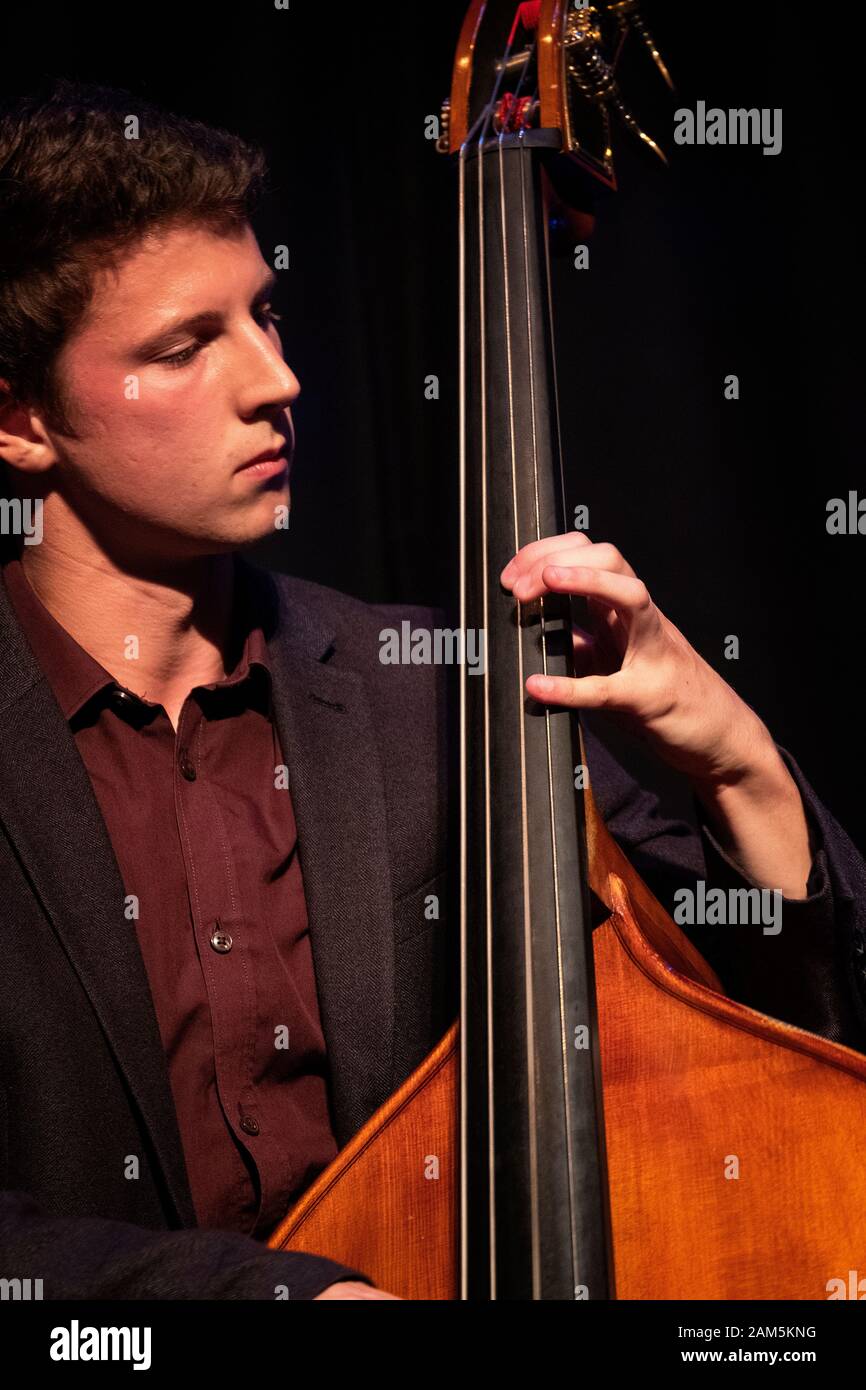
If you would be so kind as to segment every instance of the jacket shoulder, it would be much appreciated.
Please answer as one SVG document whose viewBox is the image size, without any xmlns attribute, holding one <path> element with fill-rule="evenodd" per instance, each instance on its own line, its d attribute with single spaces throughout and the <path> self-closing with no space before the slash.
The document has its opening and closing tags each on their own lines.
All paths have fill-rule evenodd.
<svg viewBox="0 0 866 1390">
<path fill-rule="evenodd" d="M 317 624 L 322 631 L 328 629 L 333 635 L 333 660 L 335 664 L 372 674 L 383 669 L 381 660 L 382 632 L 408 621 L 414 627 L 439 627 L 444 621 L 443 610 L 425 605 L 372 603 L 342 591 L 299 577 L 273 573 L 272 577 L 282 606 L 296 613 L 303 613 L 307 622 Z"/>
</svg>

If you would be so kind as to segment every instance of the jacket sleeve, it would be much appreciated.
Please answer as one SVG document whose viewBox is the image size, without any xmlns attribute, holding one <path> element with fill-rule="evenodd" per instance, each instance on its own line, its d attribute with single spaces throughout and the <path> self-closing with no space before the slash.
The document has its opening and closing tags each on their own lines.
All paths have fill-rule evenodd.
<svg viewBox="0 0 866 1390">
<path fill-rule="evenodd" d="M 29 1195 L 16 1190 L 0 1192 L 0 1254 L 4 1278 L 42 1280 L 42 1297 L 47 1300 L 311 1300 L 332 1283 L 350 1278 L 370 1282 L 367 1276 L 320 1257 L 302 1253 L 273 1251 L 244 1235 L 208 1230 L 156 1231 L 117 1221 L 86 1217 L 62 1218 L 44 1214 Z"/>
<path fill-rule="evenodd" d="M 766 935 L 759 923 L 681 926 L 719 976 L 729 996 L 757 1010 L 866 1053 L 866 863 L 840 825 L 821 802 L 790 753 L 779 746 L 779 752 L 801 792 L 813 856 L 805 900 L 781 899 L 781 931 Z M 589 774 L 600 810 L 611 834 L 668 912 L 674 917 L 678 889 L 693 889 L 701 879 L 709 890 L 757 888 L 722 850 L 706 822 L 704 809 L 694 796 L 695 825 L 662 814 L 657 796 L 640 788 L 584 722 L 584 737 Z"/>
</svg>

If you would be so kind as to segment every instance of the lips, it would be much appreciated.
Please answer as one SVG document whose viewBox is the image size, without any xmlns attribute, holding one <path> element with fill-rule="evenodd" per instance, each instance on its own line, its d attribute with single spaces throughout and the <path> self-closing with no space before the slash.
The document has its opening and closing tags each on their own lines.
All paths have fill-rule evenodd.
<svg viewBox="0 0 866 1390">
<path fill-rule="evenodd" d="M 260 453 L 240 466 L 242 470 L 259 464 L 276 461 L 280 459 L 288 460 L 291 450 L 289 440 L 285 440 L 277 445 Z"/>
</svg>

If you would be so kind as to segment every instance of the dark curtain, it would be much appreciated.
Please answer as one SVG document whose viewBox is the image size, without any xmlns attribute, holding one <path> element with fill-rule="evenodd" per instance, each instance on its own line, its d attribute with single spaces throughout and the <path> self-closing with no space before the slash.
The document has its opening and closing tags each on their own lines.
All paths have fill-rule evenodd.
<svg viewBox="0 0 866 1390">
<path fill-rule="evenodd" d="M 563 436 L 570 501 L 589 505 L 591 537 L 617 543 L 672 621 L 761 715 L 864 850 L 866 819 L 858 786 L 866 745 L 860 717 L 864 537 L 826 534 L 826 501 L 866 486 L 860 461 L 858 332 L 859 262 L 854 205 L 862 123 L 852 104 L 859 82 L 860 53 L 827 11 L 779 2 L 732 8 L 648 0 L 644 9 L 678 85 L 673 99 L 649 79 L 632 104 L 672 160 L 666 171 L 624 134 L 618 136 L 620 192 L 599 200 L 589 273 L 558 261 L 554 281 Z M 7 26 L 7 52 L 16 55 L 7 89 L 26 90 L 42 76 L 58 73 L 120 85 L 261 142 L 269 153 L 274 190 L 257 224 L 263 250 L 286 242 L 292 259 L 279 293 L 286 354 L 302 383 L 290 534 L 265 549 L 268 562 L 373 600 L 447 603 L 453 597 L 456 529 L 456 187 L 454 170 L 424 137 L 424 122 L 445 96 L 464 3 L 362 7 L 292 4 L 286 13 L 264 2 L 231 9 L 155 4 L 128 13 L 101 7 L 20 7 Z M 672 143 L 673 109 L 707 105 L 783 108 L 783 150 L 774 158 L 753 147 L 679 148 Z M 740 400 L 725 401 L 722 382 L 730 372 L 740 377 Z M 740 638 L 740 660 L 724 660 L 725 638 Z M 439 377 L 440 399 L 425 400 L 424 382 Z"/>
</svg>

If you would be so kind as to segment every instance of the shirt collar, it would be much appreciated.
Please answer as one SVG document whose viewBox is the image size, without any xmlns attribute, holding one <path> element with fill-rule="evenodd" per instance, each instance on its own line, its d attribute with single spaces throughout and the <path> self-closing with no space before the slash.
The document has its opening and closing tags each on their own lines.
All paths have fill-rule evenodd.
<svg viewBox="0 0 866 1390">
<path fill-rule="evenodd" d="M 16 556 L 3 564 L 2 577 L 17 619 L 52 689 L 65 718 L 70 721 L 89 701 L 106 688 L 126 689 L 63 628 L 38 597 L 26 576 L 20 558 Z M 249 677 L 253 667 L 271 674 L 270 660 L 257 602 L 258 588 L 253 581 L 253 571 L 235 557 L 235 606 L 233 620 L 236 625 L 234 648 L 240 632 L 245 634 L 241 654 L 232 671 L 223 679 L 200 688 L 210 690 L 237 685 Z M 151 705 L 155 703 L 144 699 L 142 704 Z M 135 700 L 142 699 L 130 691 Z"/>
</svg>

